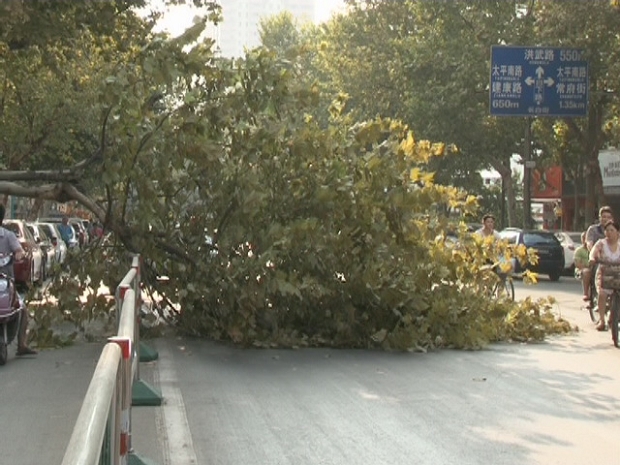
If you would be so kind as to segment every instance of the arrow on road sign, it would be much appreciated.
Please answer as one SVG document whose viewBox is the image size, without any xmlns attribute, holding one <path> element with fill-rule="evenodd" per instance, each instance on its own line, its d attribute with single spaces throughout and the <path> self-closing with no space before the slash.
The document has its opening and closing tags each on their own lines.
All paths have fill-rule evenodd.
<svg viewBox="0 0 620 465">
<path fill-rule="evenodd" d="M 541 105 L 544 100 L 544 88 L 546 84 L 549 87 L 553 86 L 554 80 L 550 77 L 543 79 L 545 73 L 543 67 L 539 66 L 535 71 L 536 79 L 530 76 L 525 79 L 525 83 L 529 86 L 534 86 L 534 101 L 537 105 Z"/>
</svg>

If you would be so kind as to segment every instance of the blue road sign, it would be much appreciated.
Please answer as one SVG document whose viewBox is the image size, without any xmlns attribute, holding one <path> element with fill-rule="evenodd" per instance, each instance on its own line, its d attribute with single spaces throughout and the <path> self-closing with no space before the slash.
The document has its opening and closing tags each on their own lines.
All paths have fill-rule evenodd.
<svg viewBox="0 0 620 465">
<path fill-rule="evenodd" d="M 569 116 L 582 117 L 587 115 L 588 105 L 588 65 L 582 50 L 546 47 L 492 46 L 491 51 L 490 101 L 490 114 L 496 116 L 549 116 L 556 117 Z"/>
</svg>

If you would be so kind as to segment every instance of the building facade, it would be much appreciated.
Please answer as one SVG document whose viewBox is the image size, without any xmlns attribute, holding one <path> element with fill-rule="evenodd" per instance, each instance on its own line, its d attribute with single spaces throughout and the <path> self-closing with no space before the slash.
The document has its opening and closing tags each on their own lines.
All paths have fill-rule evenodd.
<svg viewBox="0 0 620 465">
<path fill-rule="evenodd" d="M 220 0 L 224 21 L 217 26 L 216 37 L 217 45 L 222 56 L 231 58 L 244 56 L 244 48 L 252 48 L 260 45 L 259 27 L 261 19 L 275 15 L 288 10 L 298 21 L 314 21 L 317 0 Z"/>
</svg>

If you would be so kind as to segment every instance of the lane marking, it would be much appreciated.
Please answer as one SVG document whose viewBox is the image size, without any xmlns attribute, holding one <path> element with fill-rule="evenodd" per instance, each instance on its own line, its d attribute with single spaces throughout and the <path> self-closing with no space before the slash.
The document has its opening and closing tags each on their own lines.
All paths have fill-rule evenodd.
<svg viewBox="0 0 620 465">
<path fill-rule="evenodd" d="M 198 463 L 194 448 L 185 406 L 181 392 L 178 386 L 178 379 L 171 354 L 167 347 L 161 347 L 165 344 L 159 344 L 158 349 L 159 355 L 158 370 L 154 370 L 158 374 L 160 388 L 163 396 L 162 409 L 161 428 L 162 449 L 166 465 L 197 465 Z"/>
</svg>

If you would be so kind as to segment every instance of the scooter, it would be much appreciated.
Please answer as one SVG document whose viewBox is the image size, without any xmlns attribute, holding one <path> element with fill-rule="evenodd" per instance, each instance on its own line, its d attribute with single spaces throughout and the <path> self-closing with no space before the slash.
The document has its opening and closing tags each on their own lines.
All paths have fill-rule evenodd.
<svg viewBox="0 0 620 465">
<path fill-rule="evenodd" d="M 13 254 L 3 255 L 0 254 L 0 365 L 5 365 L 8 357 L 8 347 L 18 334 L 19 329 L 23 312 L 25 311 L 25 305 L 22 299 L 20 299 L 15 286 L 15 281 L 5 271 L 8 266 L 12 266 Z"/>
</svg>

